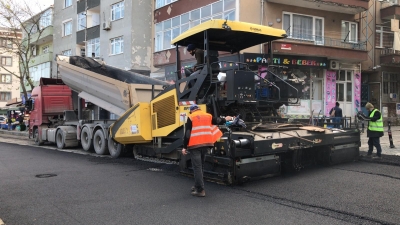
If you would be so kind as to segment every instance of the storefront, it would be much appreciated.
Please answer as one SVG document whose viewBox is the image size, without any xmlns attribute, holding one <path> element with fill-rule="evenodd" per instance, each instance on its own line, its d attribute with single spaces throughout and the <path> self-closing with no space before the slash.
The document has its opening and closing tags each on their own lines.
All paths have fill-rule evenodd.
<svg viewBox="0 0 400 225">
<path fill-rule="evenodd" d="M 268 67 L 268 62 L 270 62 L 269 55 L 265 54 L 251 53 L 243 53 L 240 57 L 240 61 L 248 64 L 253 71 L 258 71 L 260 76 L 265 77 L 267 68 L 284 80 L 298 84 L 299 102 L 293 104 L 287 103 L 282 107 L 283 111 L 284 117 L 308 119 L 312 113 L 315 116 L 329 116 L 329 112 L 338 101 L 343 111 L 343 116 L 354 116 L 356 113 L 356 108 L 360 111 L 361 79 L 360 69 L 358 64 L 350 64 L 337 61 L 330 61 L 326 58 L 322 57 L 312 57 L 289 55 L 273 55 L 272 63 L 274 67 Z M 177 79 L 175 65 L 165 66 L 165 72 L 166 80 L 172 82 Z M 232 56 L 220 57 L 219 61 L 237 61 L 237 54 Z M 196 61 L 182 62 L 181 71 L 188 67 L 192 67 Z M 236 67 L 231 63 L 227 63 L 221 62 L 220 67 Z"/>
</svg>

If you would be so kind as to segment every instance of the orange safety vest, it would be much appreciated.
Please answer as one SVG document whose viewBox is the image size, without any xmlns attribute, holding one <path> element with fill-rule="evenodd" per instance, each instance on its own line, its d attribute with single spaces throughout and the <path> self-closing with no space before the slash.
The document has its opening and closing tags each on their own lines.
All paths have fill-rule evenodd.
<svg viewBox="0 0 400 225">
<path fill-rule="evenodd" d="M 191 134 L 188 145 L 188 149 L 192 149 L 195 148 L 208 146 L 212 147 L 217 140 L 222 136 L 222 132 L 218 128 L 217 126 L 211 124 L 212 116 L 209 114 L 200 110 L 198 110 L 189 115 L 192 122 L 192 127 Z"/>
</svg>

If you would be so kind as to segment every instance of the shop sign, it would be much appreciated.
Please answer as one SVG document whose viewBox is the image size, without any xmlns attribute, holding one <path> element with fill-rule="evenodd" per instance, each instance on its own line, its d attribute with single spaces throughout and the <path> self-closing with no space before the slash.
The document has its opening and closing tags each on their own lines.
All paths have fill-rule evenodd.
<svg viewBox="0 0 400 225">
<path fill-rule="evenodd" d="M 243 53 L 243 62 L 245 63 L 259 65 L 268 65 L 268 60 L 269 62 L 270 58 L 268 54 L 264 54 L 250 53 Z"/>
<path fill-rule="evenodd" d="M 286 56 L 274 55 L 272 61 L 274 65 L 279 65 L 291 67 L 298 66 L 311 67 L 315 67 L 326 68 L 327 66 L 327 59 L 325 58 L 306 57 L 300 56 Z"/>
<path fill-rule="evenodd" d="M 281 44 L 281 50 L 292 50 L 291 47 L 293 45 L 289 44 Z"/>
</svg>

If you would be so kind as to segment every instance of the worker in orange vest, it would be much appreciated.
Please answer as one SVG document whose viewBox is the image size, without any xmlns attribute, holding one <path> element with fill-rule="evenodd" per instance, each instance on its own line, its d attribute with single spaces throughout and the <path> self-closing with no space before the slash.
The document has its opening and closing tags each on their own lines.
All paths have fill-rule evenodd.
<svg viewBox="0 0 400 225">
<path fill-rule="evenodd" d="M 186 123 L 185 128 L 185 132 L 182 153 L 184 155 L 189 154 L 188 150 L 190 150 L 191 161 L 194 172 L 195 185 L 191 188 L 191 195 L 199 197 L 205 197 L 204 183 L 203 174 L 203 166 L 205 158 L 205 155 L 210 147 L 213 147 L 215 142 L 222 136 L 222 132 L 217 128 L 219 127 L 213 125 L 223 124 L 227 121 L 232 121 L 234 117 L 228 116 L 224 118 L 214 117 L 210 114 L 200 110 L 199 106 L 195 104 L 190 106 L 190 114 Z"/>
</svg>

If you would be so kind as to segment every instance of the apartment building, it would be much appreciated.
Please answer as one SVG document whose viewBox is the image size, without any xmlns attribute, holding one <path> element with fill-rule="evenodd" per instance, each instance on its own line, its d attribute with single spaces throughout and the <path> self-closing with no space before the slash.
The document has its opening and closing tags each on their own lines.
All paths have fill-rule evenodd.
<svg viewBox="0 0 400 225">
<path fill-rule="evenodd" d="M 100 58 L 109 65 L 123 69 L 138 72 L 144 74 L 149 74 L 151 66 L 152 24 L 152 1 L 132 0 L 82 0 L 78 1 L 74 0 L 58 0 L 54 4 L 55 14 L 54 27 L 55 31 L 54 38 L 54 58 L 57 54 L 68 55 L 76 55 Z M 56 74 L 56 68 L 53 68 L 53 73 Z"/>
<path fill-rule="evenodd" d="M 20 80 L 12 74 L 19 76 L 19 60 L 18 56 L 14 53 L 15 47 L 14 43 L 20 41 L 21 37 L 21 32 L 19 31 L 16 32 L 11 30 L 8 28 L 3 28 L 3 26 L 0 30 L 0 92 L 0 107 L 4 107 L 10 99 L 20 99 Z"/>
<path fill-rule="evenodd" d="M 319 1 L 303 0 L 267 0 L 263 1 L 255 0 L 205 0 L 201 1 L 183 0 L 178 1 L 162 0 L 156 0 L 154 12 L 154 67 L 164 72 L 166 80 L 176 79 L 174 68 L 176 52 L 169 42 L 181 33 L 198 24 L 211 19 L 218 18 L 232 20 L 255 23 L 286 30 L 288 37 L 272 43 L 272 60 L 268 51 L 268 45 L 255 46 L 241 52 L 241 61 L 257 67 L 261 71 L 269 64 L 286 66 L 288 68 L 275 71 L 284 79 L 301 78 L 304 82 L 300 94 L 300 104 L 287 106 L 286 117 L 308 118 L 311 113 L 328 115 L 329 111 L 338 100 L 345 116 L 355 116 L 356 108 L 361 109 L 361 91 L 362 70 L 361 63 L 368 59 L 367 36 L 361 34 L 363 30 L 360 26 L 363 12 L 368 11 L 369 5 L 368 0 L 323 0 Z M 181 48 L 182 67 L 194 64 L 193 57 Z M 219 59 L 228 61 L 237 60 L 238 56 L 226 55 L 220 55 Z M 266 60 L 254 60 L 258 58 Z"/>
<path fill-rule="evenodd" d="M 27 60 L 29 60 L 28 66 L 29 68 L 29 74 L 34 86 L 38 86 L 41 78 L 48 78 L 52 77 L 52 73 L 51 69 L 53 65 L 53 11 L 53 6 L 50 6 L 27 20 L 24 25 L 27 29 L 22 32 L 23 38 L 21 43 L 28 45 L 29 51 Z M 28 93 L 28 98 L 29 98 L 31 90 L 29 85 L 24 85 Z M 23 95 L 21 89 L 21 96 Z"/>
<path fill-rule="evenodd" d="M 362 64 L 363 72 L 363 84 L 365 97 L 378 108 L 381 109 L 384 117 L 396 117 L 400 115 L 400 106 L 399 102 L 400 86 L 400 35 L 399 31 L 400 3 L 398 0 L 371 0 L 367 11 L 363 14 L 365 27 L 369 28 L 367 32 L 369 37 L 368 60 Z"/>
</svg>

